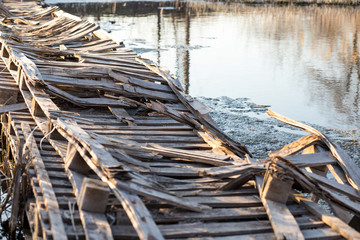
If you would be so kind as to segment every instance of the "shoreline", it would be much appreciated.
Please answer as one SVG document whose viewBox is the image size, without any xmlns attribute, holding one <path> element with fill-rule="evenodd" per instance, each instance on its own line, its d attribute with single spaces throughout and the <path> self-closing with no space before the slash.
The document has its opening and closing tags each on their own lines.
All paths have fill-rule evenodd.
<svg viewBox="0 0 360 240">
<path fill-rule="evenodd" d="M 246 146 L 255 158 L 267 159 L 267 153 L 271 151 L 282 147 L 287 144 L 292 142 L 309 133 L 285 124 L 269 117 L 265 113 L 269 106 L 263 105 L 257 105 L 247 98 L 238 98 L 234 99 L 227 97 L 212 98 L 200 97 L 196 98 L 212 109 L 210 115 L 223 132 L 224 131 L 231 138 Z M 309 123 L 305 123 L 320 131 L 341 147 L 354 161 L 360 168 L 360 130 L 344 130 L 327 128 Z"/>
<path fill-rule="evenodd" d="M 323 5 L 346 6 L 360 6 L 360 0 L 222 0 L 218 1 L 218 0 L 212 1 L 210 0 L 206 1 L 200 0 L 202 1 L 190 1 L 184 0 L 186 1 L 172 0 L 128 0 L 130 1 L 122 0 L 118 0 L 114 2 L 122 3 L 131 2 L 175 2 L 179 2 L 202 3 L 216 3 L 238 4 L 261 5 L 302 5 L 306 6 L 311 5 L 316 5 L 320 6 Z M 42 2 L 46 4 L 53 4 L 51 5 L 62 3 L 98 3 L 96 2 L 105 3 L 115 3 L 111 0 L 100 1 L 102 0 L 88 0 L 84 1 L 78 0 L 43 0 Z"/>
</svg>

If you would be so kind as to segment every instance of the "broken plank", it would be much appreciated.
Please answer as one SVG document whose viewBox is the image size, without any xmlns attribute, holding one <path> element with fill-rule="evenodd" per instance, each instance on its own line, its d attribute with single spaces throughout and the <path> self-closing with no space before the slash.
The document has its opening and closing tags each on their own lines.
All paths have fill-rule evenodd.
<svg viewBox="0 0 360 240">
<path fill-rule="evenodd" d="M 355 163 L 340 147 L 333 143 L 324 135 L 317 130 L 311 127 L 299 122 L 292 120 L 274 112 L 268 109 L 267 113 L 269 116 L 279 120 L 290 125 L 297 127 L 315 135 L 321 139 L 327 146 L 330 150 L 333 155 L 336 159 L 340 166 L 345 172 L 349 182 L 352 186 L 358 190 L 360 190 L 360 169 Z"/>
<path fill-rule="evenodd" d="M 271 151 L 268 155 L 271 157 L 275 156 L 279 156 L 284 157 L 294 154 L 316 143 L 318 143 L 320 142 L 320 138 L 317 136 L 313 134 L 311 134 L 306 136 L 305 136 L 289 144 L 288 144 L 281 148 L 276 150 Z"/>
</svg>

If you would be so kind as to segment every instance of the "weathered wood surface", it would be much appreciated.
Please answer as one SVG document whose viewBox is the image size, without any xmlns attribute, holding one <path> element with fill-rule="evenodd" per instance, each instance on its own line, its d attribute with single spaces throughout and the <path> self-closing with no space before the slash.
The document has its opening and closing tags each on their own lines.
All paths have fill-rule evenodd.
<svg viewBox="0 0 360 240">
<path fill-rule="evenodd" d="M 268 115 L 279 120 L 291 125 L 298 127 L 315 135 L 319 137 L 327 146 L 330 150 L 332 154 L 336 159 L 341 167 L 344 171 L 351 185 L 358 190 L 360 190 L 360 174 L 359 167 L 355 163 L 340 147 L 333 143 L 324 135 L 315 129 L 311 127 L 306 125 L 287 118 L 276 113 L 272 111 L 267 111 Z"/>
<path fill-rule="evenodd" d="M 32 134 L 45 168 L 40 168 L 34 163 L 27 169 L 33 194 L 29 202 L 28 215 L 33 236 L 55 239 L 52 229 L 60 226 L 51 226 L 56 216 L 49 211 L 47 196 L 43 192 L 44 183 L 39 180 L 38 169 L 42 169 L 47 176 L 54 194 L 51 199 L 57 202 L 65 235 L 68 239 L 125 239 L 129 238 L 152 239 L 179 239 L 196 238 L 200 239 L 287 238 L 321 239 L 357 236 L 352 230 L 348 235 L 343 233 L 351 229 L 346 223 L 336 228 L 326 219 L 292 201 L 280 203 L 261 198 L 255 188 L 262 185 L 261 174 L 267 169 L 263 161 L 249 163 L 243 158 L 249 153 L 247 149 L 224 134 L 214 123 L 208 114 L 209 108 L 184 93 L 179 82 L 166 71 L 147 60 L 138 58 L 136 53 L 117 44 L 96 25 L 64 12 L 55 7 L 42 8 L 34 2 L 3 1 L 8 10 L 0 28 L 7 28 L 6 34 L 0 39 L 2 61 L 8 69 L 6 79 L 11 77 L 13 82 L 5 81 L 0 87 L 10 87 L 19 94 L 20 104 L 9 101 L 2 111 L 6 125 L 6 139 L 15 160 L 19 161 L 21 154 L 16 150 L 26 142 L 21 125 L 37 128 Z M 338 161 L 334 160 L 327 151 L 304 155 L 295 155 L 310 146 L 321 144 L 324 139 L 315 134 L 271 153 L 283 157 L 296 167 L 326 167 L 339 170 Z M 346 193 L 351 199 L 343 202 L 347 209 L 355 213 L 358 202 L 358 190 L 350 186 L 342 187 L 338 184 L 330 185 L 324 178 L 301 170 L 298 179 L 318 184 L 321 193 L 327 193 L 326 199 L 339 202 L 340 198 L 332 192 Z M 111 191 L 109 198 L 100 205 L 101 213 L 80 208 L 86 201 L 81 193 L 81 187 L 85 178 L 101 180 Z"/>
</svg>

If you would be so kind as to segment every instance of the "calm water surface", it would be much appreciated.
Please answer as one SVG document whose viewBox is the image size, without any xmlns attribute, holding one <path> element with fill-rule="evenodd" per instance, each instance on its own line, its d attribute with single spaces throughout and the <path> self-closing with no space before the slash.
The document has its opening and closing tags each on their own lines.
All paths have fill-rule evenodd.
<svg viewBox="0 0 360 240">
<path fill-rule="evenodd" d="M 58 4 L 65 10 L 94 22 L 98 22 L 102 28 L 110 32 L 113 38 L 138 52 L 142 57 L 149 58 L 173 72 L 183 83 L 187 92 L 194 96 L 216 97 L 227 96 L 232 98 L 247 97 L 257 104 L 271 105 L 272 109 L 294 119 L 314 123 L 333 128 L 348 129 L 360 128 L 360 108 L 359 104 L 360 72 L 359 52 L 360 36 L 360 9 L 355 7 L 303 6 L 252 6 L 236 4 L 207 4 L 203 2 L 184 3 L 154 2 L 112 2 L 90 3 L 67 3 Z"/>
</svg>

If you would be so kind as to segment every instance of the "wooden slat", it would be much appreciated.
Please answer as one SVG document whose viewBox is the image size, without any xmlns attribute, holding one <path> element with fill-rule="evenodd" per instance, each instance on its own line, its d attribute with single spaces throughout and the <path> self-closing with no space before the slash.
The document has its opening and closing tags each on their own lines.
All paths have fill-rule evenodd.
<svg viewBox="0 0 360 240">
<path fill-rule="evenodd" d="M 245 208 L 216 208 L 209 210 L 204 210 L 202 213 L 188 212 L 172 211 L 161 214 L 155 217 L 155 221 L 161 223 L 169 223 L 181 221 L 197 220 L 200 221 L 220 221 L 224 220 L 228 221 L 233 220 L 259 219 L 267 219 L 267 213 L 263 207 L 247 207 Z M 294 215 L 299 215 L 307 213 L 307 209 L 297 205 L 293 205 L 288 208 Z"/>
<path fill-rule="evenodd" d="M 9 112 L 21 111 L 27 109 L 27 107 L 25 103 L 20 103 L 18 104 L 6 105 L 2 107 L 0 107 L 0 114 L 4 113 Z"/>
<path fill-rule="evenodd" d="M 230 196 L 208 197 L 201 197 L 203 196 L 195 197 L 183 197 L 184 200 L 187 201 L 195 202 L 208 205 L 208 206 L 217 207 L 243 207 L 260 206 L 261 202 L 258 197 L 254 195 L 255 196 Z"/>
</svg>

